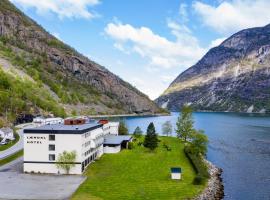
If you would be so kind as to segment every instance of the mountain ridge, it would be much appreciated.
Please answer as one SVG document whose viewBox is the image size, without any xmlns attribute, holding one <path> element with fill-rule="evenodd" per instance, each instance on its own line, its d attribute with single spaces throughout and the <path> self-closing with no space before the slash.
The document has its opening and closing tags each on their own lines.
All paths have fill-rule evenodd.
<svg viewBox="0 0 270 200">
<path fill-rule="evenodd" d="M 73 113 L 80 114 L 123 114 L 127 113 L 152 114 L 162 112 L 160 108 L 144 94 L 125 81 L 102 66 L 91 60 L 78 52 L 73 48 L 59 40 L 18 9 L 11 3 L 7 0 L 1 0 L 0 5 L 0 35 L 1 49 L 0 54 L 1 58 L 7 60 L 20 70 L 23 71 L 33 78 L 37 83 L 44 85 L 55 93 L 59 99 L 58 104 L 69 114 Z M 24 111 L 28 112 L 29 108 Z"/>
<path fill-rule="evenodd" d="M 269 92 L 270 90 L 269 74 L 270 60 L 270 24 L 266 26 L 246 29 L 236 33 L 224 41 L 217 47 L 210 49 L 197 63 L 186 70 L 179 75 L 156 101 L 159 105 L 174 111 L 178 110 L 185 104 L 191 104 L 195 110 L 221 111 L 242 112 L 269 112 L 270 106 L 267 100 L 270 96 Z"/>
</svg>

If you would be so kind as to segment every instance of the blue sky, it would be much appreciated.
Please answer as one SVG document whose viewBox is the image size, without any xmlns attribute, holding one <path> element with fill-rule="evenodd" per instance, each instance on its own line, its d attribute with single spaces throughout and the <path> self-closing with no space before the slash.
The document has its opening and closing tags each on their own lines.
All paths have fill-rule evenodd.
<svg viewBox="0 0 270 200">
<path fill-rule="evenodd" d="M 48 31 L 86 56 L 107 68 L 145 93 L 152 99 L 157 98 L 181 72 L 197 62 L 210 48 L 219 44 L 227 37 L 241 29 L 258 26 L 263 26 L 270 23 L 270 0 L 231 0 L 227 1 L 221 0 L 196 0 L 192 1 L 184 0 L 64 0 L 11 0 L 13 3 L 41 25 Z"/>
</svg>

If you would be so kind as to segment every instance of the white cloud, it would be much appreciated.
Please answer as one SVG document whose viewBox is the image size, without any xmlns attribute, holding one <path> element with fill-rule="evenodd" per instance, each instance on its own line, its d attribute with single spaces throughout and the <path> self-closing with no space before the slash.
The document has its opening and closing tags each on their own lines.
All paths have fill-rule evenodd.
<svg viewBox="0 0 270 200">
<path fill-rule="evenodd" d="M 193 7 L 196 13 L 202 18 L 203 24 L 214 29 L 216 31 L 222 34 L 231 34 L 240 30 L 243 29 L 252 27 L 263 26 L 270 23 L 270 14 L 269 10 L 270 6 L 270 0 L 233 0 L 228 2 L 221 2 L 218 6 L 214 6 L 197 1 L 193 3 Z"/>
<path fill-rule="evenodd" d="M 179 7 L 179 13 L 180 17 L 183 22 L 187 22 L 189 19 L 188 19 L 187 4 L 183 3 L 181 3 Z"/>
<path fill-rule="evenodd" d="M 61 40 L 60 35 L 59 33 L 55 32 L 51 34 L 57 38 L 57 39 Z"/>
<path fill-rule="evenodd" d="M 168 21 L 168 26 L 171 30 L 171 33 L 176 37 L 176 41 L 171 41 L 166 38 L 154 33 L 150 28 L 146 27 L 141 27 L 137 28 L 129 24 L 115 23 L 109 23 L 105 29 L 105 33 L 115 40 L 116 42 L 126 46 L 126 48 L 131 49 L 140 55 L 144 58 L 148 59 L 149 65 L 160 68 L 165 68 L 180 67 L 184 68 L 188 67 L 193 64 L 204 54 L 206 50 L 200 47 L 197 39 L 193 36 L 191 32 L 186 26 L 178 24 L 172 21 Z"/>
<path fill-rule="evenodd" d="M 161 81 L 165 84 L 169 84 L 177 77 L 173 76 L 167 75 L 163 75 L 159 78 L 161 78 Z"/>
<path fill-rule="evenodd" d="M 50 12 L 55 14 L 60 18 L 83 18 L 90 19 L 95 17 L 96 15 L 88 10 L 88 7 L 96 5 L 100 3 L 99 0 L 9 0 L 12 2 L 20 5 L 26 9 L 28 8 L 32 8 L 36 9 L 37 13 L 42 14 Z"/>
<path fill-rule="evenodd" d="M 224 37 L 220 38 L 218 38 L 212 41 L 211 42 L 209 46 L 209 49 L 220 45 L 226 38 Z"/>
<path fill-rule="evenodd" d="M 125 48 L 121 43 L 114 43 L 114 47 L 120 51 L 126 54 L 130 54 L 130 52 L 126 49 Z"/>
</svg>

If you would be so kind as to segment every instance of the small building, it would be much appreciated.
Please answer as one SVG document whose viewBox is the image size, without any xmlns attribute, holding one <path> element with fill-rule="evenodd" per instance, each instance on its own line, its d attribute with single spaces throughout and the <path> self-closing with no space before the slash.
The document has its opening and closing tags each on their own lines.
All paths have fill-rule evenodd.
<svg viewBox="0 0 270 200">
<path fill-rule="evenodd" d="M 14 140 L 15 138 L 14 139 L 14 134 L 13 129 L 12 129 L 8 127 L 4 127 L 0 129 L 0 137 L 3 138 L 3 141 L 10 140 Z"/>
<path fill-rule="evenodd" d="M 64 120 L 64 124 L 67 125 L 78 125 L 85 124 L 86 123 L 86 119 L 82 118 L 68 118 Z"/>
<path fill-rule="evenodd" d="M 116 153 L 120 152 L 122 148 L 128 148 L 128 143 L 132 141 L 132 136 L 124 135 L 113 135 L 109 134 L 104 137 L 104 141 L 103 145 L 104 149 L 104 153 Z"/>
<path fill-rule="evenodd" d="M 180 180 L 181 178 L 181 168 L 177 167 L 173 167 L 172 169 L 171 167 L 171 179 L 176 180 Z"/>
<path fill-rule="evenodd" d="M 61 124 L 65 122 L 64 121 L 63 119 L 58 117 L 59 118 L 49 118 L 37 117 L 33 119 L 33 123 L 34 123 L 40 126 L 45 125 Z"/>
</svg>

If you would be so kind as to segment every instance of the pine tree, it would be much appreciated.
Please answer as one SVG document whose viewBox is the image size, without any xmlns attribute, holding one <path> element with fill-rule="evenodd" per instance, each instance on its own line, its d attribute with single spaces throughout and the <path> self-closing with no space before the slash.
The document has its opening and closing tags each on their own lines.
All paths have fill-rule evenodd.
<svg viewBox="0 0 270 200">
<path fill-rule="evenodd" d="M 144 140 L 144 147 L 149 148 L 151 150 L 155 150 L 153 149 L 157 148 L 158 144 L 158 140 L 157 136 L 153 122 L 151 122 L 148 127 L 147 129 L 147 133 Z"/>
<path fill-rule="evenodd" d="M 119 135 L 128 135 L 128 127 L 127 129 L 126 125 L 124 121 L 121 121 L 119 125 Z"/>
<path fill-rule="evenodd" d="M 137 125 L 136 129 L 135 129 L 133 134 L 134 136 L 139 138 L 140 137 L 141 137 L 143 132 L 142 131 L 140 127 L 138 126 Z"/>
</svg>

